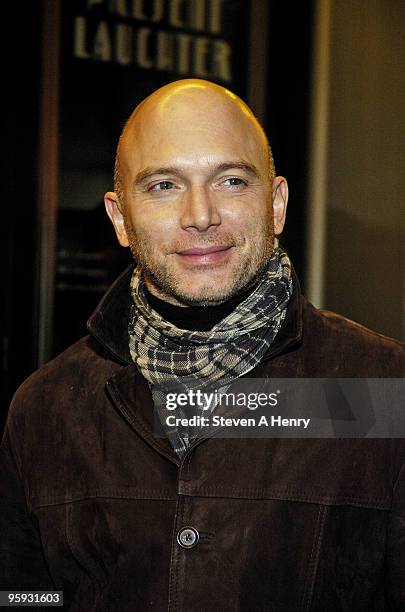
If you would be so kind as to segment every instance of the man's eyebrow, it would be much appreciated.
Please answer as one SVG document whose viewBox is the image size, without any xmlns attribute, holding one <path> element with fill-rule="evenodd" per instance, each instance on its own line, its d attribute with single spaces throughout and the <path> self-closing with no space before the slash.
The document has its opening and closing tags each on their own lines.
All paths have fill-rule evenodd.
<svg viewBox="0 0 405 612">
<path fill-rule="evenodd" d="M 229 170 L 236 169 L 242 170 L 255 177 L 260 179 L 260 173 L 254 164 L 241 160 L 239 161 L 231 161 L 222 163 L 215 167 L 216 172 L 221 172 Z"/>
<path fill-rule="evenodd" d="M 167 175 L 165 174 L 180 175 L 180 168 L 173 166 L 166 166 L 164 167 L 147 167 L 139 172 L 135 175 L 134 184 L 135 186 L 141 184 L 151 177 L 155 175 Z"/>
<path fill-rule="evenodd" d="M 147 167 L 136 174 L 134 181 L 134 186 L 140 185 L 153 176 L 158 175 L 165 175 L 170 174 L 179 176 L 182 172 L 182 168 L 177 166 L 166 166 L 162 167 Z M 254 164 L 241 160 L 237 160 L 233 161 L 225 162 L 212 166 L 212 173 L 215 174 L 229 170 L 236 169 L 242 170 L 255 177 L 260 179 L 260 173 Z"/>
</svg>

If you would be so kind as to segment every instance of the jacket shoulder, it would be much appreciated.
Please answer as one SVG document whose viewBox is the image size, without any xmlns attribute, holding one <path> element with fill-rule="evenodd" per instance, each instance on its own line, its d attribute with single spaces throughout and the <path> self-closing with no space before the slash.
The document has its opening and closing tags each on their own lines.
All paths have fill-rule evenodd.
<svg viewBox="0 0 405 612">
<path fill-rule="evenodd" d="M 354 340 L 361 340 L 373 346 L 388 350 L 399 351 L 405 357 L 405 343 L 401 341 L 370 329 L 363 325 L 344 316 L 328 310 L 318 310 L 320 316 L 326 320 L 326 324 L 333 328 L 336 333 L 346 333 Z"/>
<path fill-rule="evenodd" d="M 72 401 L 84 393 L 90 393 L 106 381 L 120 366 L 99 343 L 90 336 L 85 336 L 70 346 L 62 352 L 30 375 L 19 387 L 13 396 L 8 415 L 8 424 L 12 421 L 25 420 L 28 414 L 34 410 L 36 412 L 52 405 L 53 409 L 57 410 L 58 405 L 66 404 L 65 400 L 68 396 Z"/>
<path fill-rule="evenodd" d="M 306 300 L 304 300 L 303 317 L 305 334 L 310 344 L 316 346 L 319 357 L 336 363 L 335 369 L 346 369 L 348 376 L 383 377 L 405 377 L 405 343 L 372 330 L 358 323 L 331 311 L 318 309 Z"/>
</svg>

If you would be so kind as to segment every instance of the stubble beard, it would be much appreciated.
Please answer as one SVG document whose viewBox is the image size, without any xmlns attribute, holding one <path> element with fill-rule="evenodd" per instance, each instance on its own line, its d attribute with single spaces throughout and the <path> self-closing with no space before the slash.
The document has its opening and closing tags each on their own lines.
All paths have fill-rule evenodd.
<svg viewBox="0 0 405 612">
<path fill-rule="evenodd" d="M 271 256 L 274 246 L 274 232 L 272 218 L 268 217 L 262 232 L 251 238 L 253 244 L 260 245 L 251 252 L 244 255 L 241 260 L 232 265 L 227 282 L 217 286 L 208 278 L 207 283 L 199 286 L 198 295 L 191 290 L 193 282 L 192 278 L 187 282 L 183 275 L 183 283 L 178 273 L 168 261 L 169 256 L 163 257 L 150 247 L 147 237 L 135 231 L 129 221 L 125 223 L 130 248 L 138 267 L 142 270 L 143 277 L 149 290 L 158 297 L 170 303 L 182 306 L 211 306 L 223 303 L 242 291 L 250 284 L 254 285 L 254 279 L 259 276 Z M 203 240 L 200 235 L 197 246 L 203 246 L 215 243 L 215 236 L 207 235 Z M 208 267 L 204 265 L 193 269 L 195 273 L 202 274 Z M 235 247 L 243 243 L 243 238 L 234 238 Z M 214 266 L 216 267 L 230 265 L 225 263 Z"/>
</svg>

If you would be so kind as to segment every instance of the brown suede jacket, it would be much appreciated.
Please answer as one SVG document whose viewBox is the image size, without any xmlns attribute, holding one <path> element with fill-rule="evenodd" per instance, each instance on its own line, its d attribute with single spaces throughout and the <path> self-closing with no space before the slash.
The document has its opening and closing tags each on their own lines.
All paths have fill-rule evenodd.
<svg viewBox="0 0 405 612">
<path fill-rule="evenodd" d="M 63 589 L 65 609 L 87 612 L 93 610 L 117 612 L 154 610 L 187 611 L 373 611 L 405 610 L 405 439 L 207 439 L 198 441 L 180 462 L 167 441 L 153 436 L 153 409 L 149 387 L 130 359 L 127 332 L 130 270 L 126 271 L 113 285 L 89 321 L 89 334 L 32 375 L 17 391 L 11 407 L 1 449 L 0 482 L 0 589 Z M 297 283 L 284 324 L 264 360 L 248 377 L 405 377 L 405 345 L 377 334 L 332 313 L 318 311 L 301 296 Z M 184 541 L 191 547 L 183 548 L 176 537 L 184 527 L 192 527 Z"/>
</svg>

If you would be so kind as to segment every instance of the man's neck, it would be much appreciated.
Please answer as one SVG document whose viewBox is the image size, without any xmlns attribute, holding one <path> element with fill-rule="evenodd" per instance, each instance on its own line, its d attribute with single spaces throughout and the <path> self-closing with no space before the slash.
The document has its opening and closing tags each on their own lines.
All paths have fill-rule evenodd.
<svg viewBox="0 0 405 612">
<path fill-rule="evenodd" d="M 149 304 L 160 316 L 180 329 L 185 329 L 191 331 L 207 331 L 231 313 L 236 307 L 240 303 L 251 293 L 253 287 L 249 287 L 246 291 L 239 293 L 222 304 L 211 306 L 198 306 L 182 307 L 171 304 L 151 294 L 144 285 L 144 293 Z"/>
</svg>

